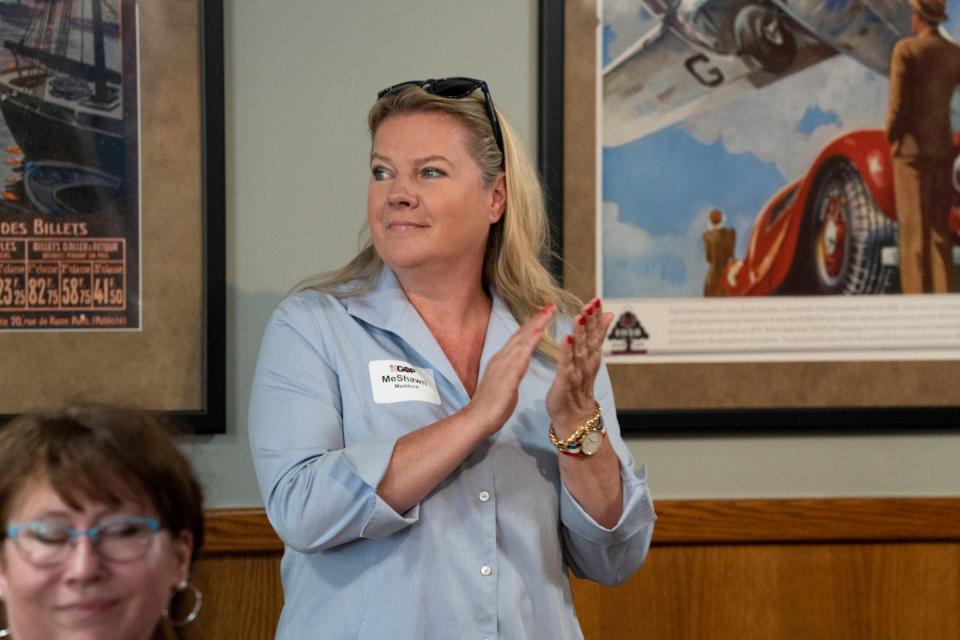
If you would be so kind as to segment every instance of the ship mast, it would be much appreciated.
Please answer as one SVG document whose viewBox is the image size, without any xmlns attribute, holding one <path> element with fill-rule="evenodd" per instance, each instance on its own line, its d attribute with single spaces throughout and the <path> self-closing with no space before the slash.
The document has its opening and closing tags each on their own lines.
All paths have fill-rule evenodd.
<svg viewBox="0 0 960 640">
<path fill-rule="evenodd" d="M 119 85 L 122 80 L 120 72 L 107 67 L 106 63 L 103 13 L 101 4 L 104 0 L 93 0 L 94 42 L 94 65 L 65 57 L 63 49 L 67 42 L 67 35 L 70 24 L 70 12 L 66 10 L 76 0 L 49 0 L 49 5 L 37 23 L 29 30 L 36 33 L 34 44 L 26 44 L 27 32 L 18 41 L 4 40 L 2 46 L 7 49 L 16 57 L 17 69 L 21 69 L 20 56 L 35 60 L 45 67 L 95 83 L 95 92 L 92 102 L 110 105 L 111 99 L 109 83 Z M 55 50 L 51 50 L 51 23 L 59 23 L 59 41 Z M 59 22 L 54 12 L 57 7 L 64 7 Z M 26 67 L 26 72 L 31 73 L 31 67 Z M 34 68 L 33 73 L 40 72 Z"/>
<path fill-rule="evenodd" d="M 93 31 L 94 37 L 95 92 L 94 100 L 103 103 L 109 101 L 109 95 L 107 89 L 107 80 L 105 54 L 104 39 L 104 33 L 101 0 L 93 0 L 92 5 L 92 11 L 94 27 Z"/>
</svg>

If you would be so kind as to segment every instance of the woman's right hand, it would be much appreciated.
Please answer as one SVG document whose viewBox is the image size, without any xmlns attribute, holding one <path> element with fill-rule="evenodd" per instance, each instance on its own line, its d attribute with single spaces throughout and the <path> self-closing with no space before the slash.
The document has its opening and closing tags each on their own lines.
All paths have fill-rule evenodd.
<svg viewBox="0 0 960 640">
<path fill-rule="evenodd" d="M 552 320 L 556 309 L 555 304 L 548 304 L 537 314 L 525 322 L 498 353 L 491 358 L 472 398 L 470 403 L 466 408 L 473 418 L 483 423 L 489 435 L 496 433 L 511 416 L 518 400 L 518 391 L 519 385 L 528 368 L 530 360 L 542 336 L 542 332 Z"/>
<path fill-rule="evenodd" d="M 489 361 L 470 402 L 461 410 L 436 422 L 410 432 L 397 440 L 389 465 L 377 489 L 377 494 L 398 513 L 405 513 L 433 490 L 446 478 L 485 440 L 500 430 L 514 410 L 518 400 L 518 388 L 544 330 L 554 315 L 555 306 L 551 304 L 526 322 Z"/>
</svg>

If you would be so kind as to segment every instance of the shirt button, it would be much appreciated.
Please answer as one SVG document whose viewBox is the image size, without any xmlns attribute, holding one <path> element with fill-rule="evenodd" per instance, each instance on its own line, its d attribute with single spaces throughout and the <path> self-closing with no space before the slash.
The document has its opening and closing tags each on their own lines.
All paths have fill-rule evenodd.
<svg viewBox="0 0 960 640">
<path fill-rule="evenodd" d="M 489 566 L 485 565 L 480 568 L 480 572 L 482 576 L 490 576 L 492 573 L 492 568 Z"/>
<path fill-rule="evenodd" d="M 484 490 L 479 493 L 478 497 L 481 502 L 486 502 L 490 499 L 490 494 L 486 491 Z"/>
</svg>

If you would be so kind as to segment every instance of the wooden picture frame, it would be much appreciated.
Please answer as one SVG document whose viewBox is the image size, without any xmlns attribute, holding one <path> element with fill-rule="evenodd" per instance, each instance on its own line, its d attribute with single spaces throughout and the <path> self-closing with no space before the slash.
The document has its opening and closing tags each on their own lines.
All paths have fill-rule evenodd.
<svg viewBox="0 0 960 640">
<path fill-rule="evenodd" d="M 782 431 L 828 433 L 954 430 L 960 422 L 960 392 L 952 382 L 960 378 L 960 362 L 954 360 L 813 362 L 609 364 L 623 431 L 668 434 L 700 433 L 775 432 Z M 563 256 L 553 264 L 565 287 L 585 300 L 596 295 L 597 124 L 596 101 L 597 12 L 595 0 L 543 0 L 540 4 L 540 52 L 539 157 L 557 253 Z M 762 399 L 754 391 L 759 388 L 765 389 Z"/>
<path fill-rule="evenodd" d="M 122 43 L 122 75 L 127 176 L 118 218 L 139 216 L 127 224 L 136 230 L 126 244 L 137 249 L 125 272 L 139 279 L 125 283 L 138 297 L 128 302 L 138 310 L 131 324 L 113 328 L 80 326 L 45 331 L 43 325 L 31 330 L 0 330 L 0 349 L 5 355 L 0 374 L 5 391 L 0 406 L 2 418 L 79 402 L 134 406 L 176 415 L 197 434 L 225 433 L 226 314 L 224 148 L 223 0 L 201 0 L 193 4 L 122 0 L 104 10 L 116 17 L 114 41 Z M 31 216 L 41 220 L 42 212 L 24 207 L 7 214 L 10 219 L 24 218 L 23 226 L 33 232 Z M 73 28 L 96 34 L 87 16 L 71 17 Z M 23 163 L 34 161 L 30 149 L 23 148 Z M 96 173 L 100 168 L 93 162 L 81 169 Z M 80 311 L 59 312 L 68 319 Z M 72 68 L 68 64 L 58 71 L 69 74 Z"/>
</svg>

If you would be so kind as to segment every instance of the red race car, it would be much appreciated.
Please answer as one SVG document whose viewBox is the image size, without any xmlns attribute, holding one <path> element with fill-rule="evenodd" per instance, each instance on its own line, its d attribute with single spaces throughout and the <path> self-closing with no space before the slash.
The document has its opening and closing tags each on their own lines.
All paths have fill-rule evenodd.
<svg viewBox="0 0 960 640">
<path fill-rule="evenodd" d="M 723 294 L 730 296 L 837 294 L 867 294 L 899 291 L 898 270 L 897 230 L 891 152 L 883 130 L 859 130 L 842 135 L 822 150 L 805 176 L 787 185 L 762 208 L 751 230 L 746 257 L 729 261 L 722 273 L 720 288 Z M 950 224 L 956 243 L 960 246 L 960 160 L 954 164 L 953 197 Z M 955 262 L 960 251 L 955 247 Z"/>
</svg>

